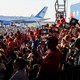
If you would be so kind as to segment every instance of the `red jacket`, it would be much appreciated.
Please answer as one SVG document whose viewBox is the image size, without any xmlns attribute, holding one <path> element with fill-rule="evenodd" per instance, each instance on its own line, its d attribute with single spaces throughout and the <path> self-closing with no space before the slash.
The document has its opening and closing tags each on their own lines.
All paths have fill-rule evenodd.
<svg viewBox="0 0 80 80">
<path fill-rule="evenodd" d="M 46 73 L 50 74 L 48 73 L 53 73 L 58 71 L 59 69 L 59 65 L 61 58 L 61 54 L 59 50 L 57 49 L 53 51 L 50 51 L 50 54 L 49 52 L 46 58 L 41 60 L 41 67 L 40 76 L 44 76 Z"/>
</svg>

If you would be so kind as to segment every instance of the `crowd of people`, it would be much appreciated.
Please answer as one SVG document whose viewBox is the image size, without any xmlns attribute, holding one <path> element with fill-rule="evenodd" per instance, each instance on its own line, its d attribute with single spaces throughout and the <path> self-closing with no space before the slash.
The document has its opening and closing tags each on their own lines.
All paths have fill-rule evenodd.
<svg viewBox="0 0 80 80">
<path fill-rule="evenodd" d="M 59 72 L 63 70 L 67 69 L 74 66 L 80 65 L 80 27 L 79 23 L 74 23 L 74 21 L 70 22 L 70 24 L 65 22 L 65 20 L 64 19 L 62 24 L 58 26 L 54 25 L 43 25 L 42 28 L 33 28 L 35 29 L 28 28 L 23 29 L 22 27 L 21 31 L 19 27 L 8 27 L 10 28 L 5 27 L 0 29 L 4 31 L 0 31 L 1 32 L 0 35 L 0 74 L 3 74 L 2 80 L 60 80 L 59 77 Z"/>
</svg>

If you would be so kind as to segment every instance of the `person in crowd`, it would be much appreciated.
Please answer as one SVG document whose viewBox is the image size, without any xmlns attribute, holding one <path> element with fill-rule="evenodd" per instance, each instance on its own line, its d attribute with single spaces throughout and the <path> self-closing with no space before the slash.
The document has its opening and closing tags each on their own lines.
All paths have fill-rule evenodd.
<svg viewBox="0 0 80 80">
<path fill-rule="evenodd" d="M 36 48 L 38 47 L 40 40 L 40 36 L 38 35 L 36 35 L 35 39 L 32 44 L 32 48 L 38 49 Z"/>
<path fill-rule="evenodd" d="M 22 58 L 21 57 L 17 58 L 14 62 L 14 66 L 13 64 L 14 69 L 14 73 L 9 80 L 29 80 L 28 77 L 28 73 L 26 72 L 26 68 L 27 62 Z"/>
<path fill-rule="evenodd" d="M 10 55 L 10 59 L 6 66 L 5 74 L 4 75 L 3 80 L 9 80 L 13 72 L 13 65 L 14 61 L 16 58 L 16 54 L 13 52 L 11 52 Z"/>
<path fill-rule="evenodd" d="M 30 69 L 29 76 L 29 80 L 36 80 L 36 79 L 38 76 L 39 69 L 39 65 L 38 64 L 34 64 L 32 68 Z"/>
<path fill-rule="evenodd" d="M 65 19 L 63 15 L 60 15 L 60 24 L 62 25 L 65 21 Z"/>
<path fill-rule="evenodd" d="M 1 57 L 0 58 L 0 73 L 3 72 L 1 73 L 5 72 L 6 68 L 6 67 Z"/>
<path fill-rule="evenodd" d="M 43 80 L 41 79 L 48 80 L 57 80 L 58 73 L 59 69 L 60 60 L 61 58 L 61 54 L 59 50 L 57 48 L 58 43 L 58 39 L 56 37 L 52 36 L 53 37 L 48 38 L 48 44 L 47 42 L 48 48 L 46 52 L 46 55 L 41 58 L 40 63 L 41 67 L 39 75 L 39 80 Z"/>
<path fill-rule="evenodd" d="M 80 65 L 80 38 L 78 38 L 75 43 L 75 47 L 74 60 L 74 65 Z"/>
</svg>

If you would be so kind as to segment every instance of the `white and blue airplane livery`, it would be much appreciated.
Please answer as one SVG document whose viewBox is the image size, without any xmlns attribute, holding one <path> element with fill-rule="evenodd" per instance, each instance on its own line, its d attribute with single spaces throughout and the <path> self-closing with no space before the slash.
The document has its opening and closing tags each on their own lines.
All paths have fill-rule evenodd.
<svg viewBox="0 0 80 80">
<path fill-rule="evenodd" d="M 44 7 L 36 16 L 27 17 L 19 16 L 0 16 L 0 23 L 4 24 L 5 25 L 9 25 L 13 22 L 18 23 L 28 23 L 39 22 L 50 19 L 48 18 L 44 18 L 45 15 L 48 7 Z"/>
</svg>

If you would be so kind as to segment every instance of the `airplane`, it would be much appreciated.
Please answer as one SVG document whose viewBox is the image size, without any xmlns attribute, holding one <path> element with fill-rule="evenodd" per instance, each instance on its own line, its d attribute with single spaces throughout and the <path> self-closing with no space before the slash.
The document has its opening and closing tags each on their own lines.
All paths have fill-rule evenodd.
<svg viewBox="0 0 80 80">
<path fill-rule="evenodd" d="M 0 23 L 4 24 L 5 25 L 10 25 L 12 23 L 30 23 L 37 22 L 38 23 L 42 21 L 50 19 L 51 18 L 47 18 L 45 19 L 44 17 L 48 7 L 45 6 L 42 10 L 41 8 L 41 11 L 35 16 L 28 17 L 18 16 L 0 16 Z"/>
</svg>

